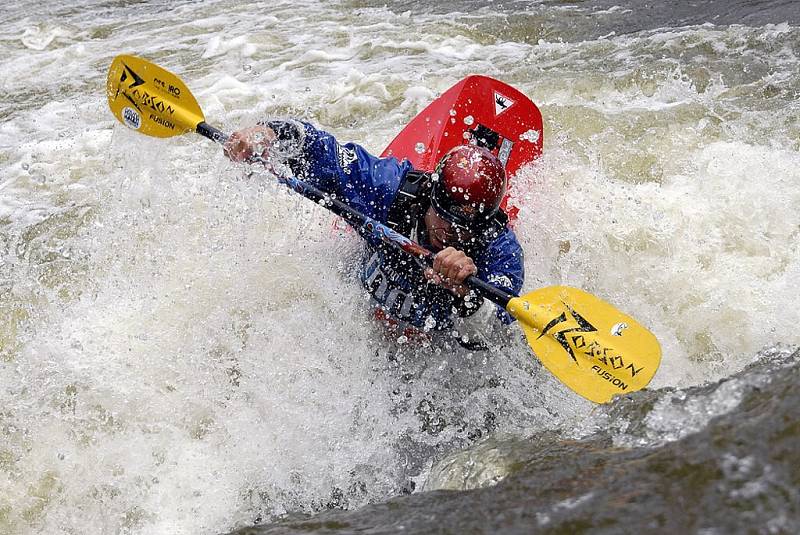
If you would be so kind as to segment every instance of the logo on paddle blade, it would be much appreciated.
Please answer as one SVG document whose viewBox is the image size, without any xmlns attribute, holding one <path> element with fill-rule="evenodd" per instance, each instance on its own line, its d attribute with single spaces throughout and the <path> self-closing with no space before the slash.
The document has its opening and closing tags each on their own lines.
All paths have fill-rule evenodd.
<svg viewBox="0 0 800 535">
<path fill-rule="evenodd" d="M 553 336 L 565 350 L 576 364 L 578 363 L 574 350 L 566 338 L 568 333 L 588 333 L 598 331 L 595 327 L 579 314 L 567 307 L 570 313 L 570 318 L 578 324 L 578 327 L 570 328 L 566 328 L 553 334 Z M 555 326 L 568 321 L 567 312 L 562 312 L 561 314 L 549 322 L 542 331 L 538 338 L 542 338 Z M 579 335 L 572 335 L 573 344 L 577 339 L 583 340 L 583 336 Z"/>
<path fill-rule="evenodd" d="M 644 367 L 636 368 L 633 363 L 626 363 L 622 355 L 612 348 L 603 346 L 598 340 L 592 339 L 598 331 L 589 321 L 563 302 L 568 312 L 563 312 L 548 323 L 537 338 L 541 338 L 549 333 L 558 325 L 567 323 L 567 327 L 553 333 L 552 337 L 558 342 L 576 364 L 579 364 L 576 354 L 576 349 L 583 355 L 604 364 L 606 368 L 613 370 L 625 370 L 633 377 L 644 369 Z M 613 327 L 620 332 L 628 326 L 622 322 Z M 601 373 L 599 367 L 596 363 L 593 367 L 601 375 L 611 375 L 607 372 Z M 577 326 L 569 327 L 570 324 L 577 324 Z"/>
<path fill-rule="evenodd" d="M 600 366 L 595 365 L 591 368 L 601 377 L 619 388 L 624 391 L 627 390 L 629 385 L 618 378 L 613 376 L 608 371 L 602 370 Z"/>
<path fill-rule="evenodd" d="M 139 113 L 144 113 L 143 107 L 149 108 L 155 112 L 166 114 L 173 116 L 175 112 L 175 108 L 161 96 L 140 86 L 146 83 L 144 79 L 133 71 L 129 66 L 125 65 L 125 68 L 120 76 L 119 83 L 114 99 L 118 97 L 120 93 L 124 96 Z"/>
<path fill-rule="evenodd" d="M 124 95 L 123 86 L 124 82 L 128 82 L 128 89 L 132 89 L 145 83 L 145 80 L 134 72 L 129 66 L 123 63 L 124 68 L 120 76 L 116 92 L 114 96 L 114 101 L 122 91 Z M 134 106 L 138 107 L 134 101 Z M 125 96 L 131 101 L 130 97 Z"/>
<path fill-rule="evenodd" d="M 141 117 L 137 111 L 129 107 L 125 107 L 122 111 L 122 115 L 123 123 L 127 126 L 137 131 L 141 126 Z"/>
</svg>

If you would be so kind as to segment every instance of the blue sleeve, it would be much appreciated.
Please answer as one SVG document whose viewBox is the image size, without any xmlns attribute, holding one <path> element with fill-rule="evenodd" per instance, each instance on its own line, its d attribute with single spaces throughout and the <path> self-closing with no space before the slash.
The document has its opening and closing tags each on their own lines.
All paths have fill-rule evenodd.
<svg viewBox="0 0 800 535">
<path fill-rule="evenodd" d="M 411 166 L 408 161 L 399 162 L 395 157 L 379 158 L 372 155 L 360 145 L 353 143 L 339 144 L 331 134 L 317 129 L 308 123 L 302 123 L 305 133 L 302 152 L 291 167 L 299 179 L 307 181 L 325 192 L 334 194 L 355 209 L 373 218 L 385 223 L 388 215 L 388 211 L 395 198 L 402 179 Z"/>
<path fill-rule="evenodd" d="M 522 288 L 524 280 L 524 256 L 522 248 L 512 230 L 507 227 L 499 236 L 492 241 L 487 249 L 477 260 L 476 265 L 479 278 L 495 287 L 518 295 Z M 504 323 L 508 324 L 515 320 L 507 312 L 498 306 L 496 315 Z"/>
</svg>

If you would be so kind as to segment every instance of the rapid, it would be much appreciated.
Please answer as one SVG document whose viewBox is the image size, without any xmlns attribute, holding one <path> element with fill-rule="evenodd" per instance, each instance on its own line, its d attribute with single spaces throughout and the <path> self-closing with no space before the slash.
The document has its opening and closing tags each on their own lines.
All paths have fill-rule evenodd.
<svg viewBox="0 0 800 535">
<path fill-rule="evenodd" d="M 800 361 L 800 8 L 790 2 L 687 3 L 529 2 L 217 1 L 56 0 L 45 5 L 3 1 L 0 35 L 0 533 L 216 534 L 265 523 L 264 532 L 399 531 L 506 532 L 656 529 L 793 533 L 800 527 L 800 419 L 795 412 Z M 417 345 L 388 335 L 374 323 L 355 271 L 360 243 L 322 208 L 280 187 L 264 172 L 229 162 L 215 145 L 197 136 L 149 139 L 119 125 L 106 106 L 105 76 L 113 57 L 124 52 L 141 56 L 174 72 L 190 86 L 209 122 L 228 132 L 271 117 L 299 117 L 377 153 L 430 101 L 469 73 L 492 75 L 520 89 L 540 107 L 544 120 L 544 154 L 515 178 L 516 232 L 526 252 L 526 290 L 557 284 L 579 287 L 612 303 L 651 329 L 661 341 L 664 360 L 648 390 L 599 407 L 573 394 L 536 361 L 518 327 L 486 328 L 492 349 L 477 353 L 449 344 Z"/>
</svg>

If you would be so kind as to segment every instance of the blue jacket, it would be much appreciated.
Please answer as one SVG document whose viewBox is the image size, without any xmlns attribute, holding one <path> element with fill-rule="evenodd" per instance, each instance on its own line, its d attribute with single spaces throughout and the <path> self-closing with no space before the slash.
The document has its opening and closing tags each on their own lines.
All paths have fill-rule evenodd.
<svg viewBox="0 0 800 535">
<path fill-rule="evenodd" d="M 407 160 L 399 161 L 395 157 L 379 158 L 372 155 L 359 145 L 353 143 L 339 144 L 333 136 L 306 123 L 276 121 L 267 123 L 278 135 L 278 143 L 294 143 L 298 146 L 287 163 L 295 176 L 344 201 L 357 210 L 385 224 L 388 214 L 406 175 L 413 168 Z M 361 271 L 361 282 L 383 309 L 395 318 L 425 330 L 451 328 L 453 314 L 468 315 L 480 306 L 482 298 L 473 294 L 464 302 L 447 290 L 428 282 L 422 274 L 422 268 L 412 258 L 377 240 L 370 234 L 361 233 L 368 245 Z M 478 270 L 477 277 L 495 286 L 518 294 L 523 284 L 524 272 L 523 251 L 512 230 L 506 226 L 489 243 L 470 254 Z M 416 237 L 421 244 L 430 248 L 423 221 L 418 221 Z M 498 306 L 497 317 L 506 324 L 514 320 Z"/>
</svg>

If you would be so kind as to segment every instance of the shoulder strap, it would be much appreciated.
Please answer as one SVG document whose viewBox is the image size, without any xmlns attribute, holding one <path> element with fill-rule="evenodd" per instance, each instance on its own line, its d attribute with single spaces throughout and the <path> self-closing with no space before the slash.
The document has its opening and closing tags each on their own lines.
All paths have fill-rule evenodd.
<svg viewBox="0 0 800 535">
<path fill-rule="evenodd" d="M 406 236 L 410 235 L 419 217 L 427 210 L 429 202 L 430 174 L 412 169 L 408 171 L 402 181 L 394 201 L 388 210 L 387 225 L 394 230 Z"/>
<path fill-rule="evenodd" d="M 481 250 L 483 250 L 487 247 L 498 237 L 503 233 L 507 226 L 508 222 L 508 216 L 500 209 L 497 213 L 491 220 L 486 223 L 479 233 L 477 233 L 475 241 L 472 248 L 466 252 L 474 254 Z"/>
</svg>

